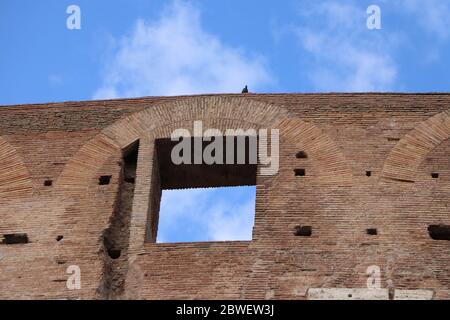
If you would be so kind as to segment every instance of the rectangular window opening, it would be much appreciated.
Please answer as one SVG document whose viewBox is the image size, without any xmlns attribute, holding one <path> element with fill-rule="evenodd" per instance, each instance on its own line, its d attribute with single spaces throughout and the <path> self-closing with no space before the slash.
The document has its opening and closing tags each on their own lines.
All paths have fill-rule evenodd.
<svg viewBox="0 0 450 320">
<path fill-rule="evenodd" d="M 155 199 L 151 199 L 153 225 L 147 226 L 147 241 L 162 243 L 208 242 L 217 241 L 247 241 L 252 239 L 252 234 L 255 214 L 257 163 L 250 151 L 257 153 L 257 141 L 257 137 L 232 136 L 222 137 L 215 145 L 223 150 L 212 152 L 210 145 L 216 140 L 204 141 L 200 138 L 190 138 L 190 147 L 183 148 L 178 154 L 190 163 L 175 164 L 178 160 L 172 160 L 172 150 L 180 142 L 167 139 L 159 139 L 155 141 L 155 146 L 152 194 Z M 219 163 L 212 163 L 198 154 L 205 155 L 206 151 L 215 158 L 217 152 Z M 196 151 L 201 161 L 196 163 Z"/>
<path fill-rule="evenodd" d="M 256 190 L 255 186 L 203 188 L 176 190 L 162 190 L 158 231 L 156 243 L 164 243 L 206 242 L 217 241 L 245 241 L 252 240 L 252 233 L 254 221 Z"/>
</svg>

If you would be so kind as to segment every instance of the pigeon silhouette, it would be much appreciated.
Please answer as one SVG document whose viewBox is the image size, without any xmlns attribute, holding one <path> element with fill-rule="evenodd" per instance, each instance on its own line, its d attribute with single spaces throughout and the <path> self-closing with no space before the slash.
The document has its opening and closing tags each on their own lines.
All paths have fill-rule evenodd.
<svg viewBox="0 0 450 320">
<path fill-rule="evenodd" d="M 249 92 L 248 89 L 247 84 L 242 91 L 242 93 L 248 93 Z"/>
</svg>

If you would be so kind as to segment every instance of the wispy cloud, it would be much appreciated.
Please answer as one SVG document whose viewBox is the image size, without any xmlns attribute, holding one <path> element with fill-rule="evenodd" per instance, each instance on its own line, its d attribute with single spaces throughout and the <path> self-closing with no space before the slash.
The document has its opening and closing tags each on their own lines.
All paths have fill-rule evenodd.
<svg viewBox="0 0 450 320">
<path fill-rule="evenodd" d="M 236 240 L 252 240 L 252 230 L 254 222 L 255 200 L 251 197 L 239 203 L 232 204 L 223 202 L 213 206 L 209 214 L 208 227 L 208 232 L 211 239 L 215 241 Z"/>
<path fill-rule="evenodd" d="M 48 81 L 50 85 L 54 87 L 59 86 L 63 84 L 63 78 L 61 76 L 54 74 L 52 74 L 48 76 Z"/>
<path fill-rule="evenodd" d="M 317 91 L 385 91 L 394 89 L 396 85 L 397 67 L 392 56 L 392 52 L 397 35 L 392 33 L 388 36 L 380 30 L 371 31 L 366 28 L 366 7 L 357 4 L 357 2 L 327 1 L 304 5 L 299 12 L 301 24 L 291 28 L 301 47 L 307 55 L 302 57 L 307 63 L 306 69 L 301 71 L 307 73 Z"/>
<path fill-rule="evenodd" d="M 450 39 L 450 1 L 434 0 L 429 0 L 425 1 L 421 0 L 394 0 L 393 4 L 397 5 L 397 9 L 413 16 L 414 20 L 422 29 L 435 36 L 442 41 L 446 41 Z M 387 5 L 392 2 L 384 0 L 384 3 Z"/>
<path fill-rule="evenodd" d="M 162 195 L 160 214 L 160 220 L 158 232 L 158 242 L 214 241 L 237 240 L 251 240 L 255 209 L 255 187 L 235 187 L 231 188 L 192 189 L 184 190 L 165 190 Z"/>
<path fill-rule="evenodd" d="M 167 7 L 157 21 L 150 21 L 138 20 L 131 34 L 117 41 L 112 58 L 106 63 L 102 86 L 96 91 L 94 98 L 109 98 L 154 95 L 168 95 L 208 93 L 239 92 L 247 83 L 252 89 L 256 90 L 272 82 L 272 77 L 267 68 L 263 57 L 258 55 L 246 52 L 244 49 L 231 47 L 223 43 L 220 38 L 206 31 L 201 24 L 201 15 L 199 9 L 188 2 L 182 1 L 172 1 Z"/>
</svg>

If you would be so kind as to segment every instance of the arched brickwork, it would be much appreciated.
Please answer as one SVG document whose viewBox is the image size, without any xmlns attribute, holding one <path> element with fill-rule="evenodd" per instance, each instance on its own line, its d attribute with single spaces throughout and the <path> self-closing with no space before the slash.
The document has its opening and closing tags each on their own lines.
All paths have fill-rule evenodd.
<svg viewBox="0 0 450 320">
<path fill-rule="evenodd" d="M 105 162 L 114 152 L 118 152 L 121 148 L 115 142 L 103 134 L 101 133 L 86 143 L 68 163 L 58 179 L 57 184 L 57 188 L 87 190 L 88 183 Z"/>
<path fill-rule="evenodd" d="M 13 146 L 4 139 L 5 138 L 0 137 L 0 199 L 10 199 L 31 197 L 32 191 L 32 185 L 29 173 L 21 157 Z"/>
<path fill-rule="evenodd" d="M 333 140 L 314 125 L 298 119 L 289 117 L 289 113 L 283 107 L 250 100 L 243 98 L 211 97 L 194 98 L 196 97 L 152 107 L 120 120 L 105 129 L 97 136 L 84 145 L 65 167 L 56 184 L 60 188 L 74 188 L 85 189 L 90 179 L 112 153 L 129 145 L 140 138 L 151 138 L 169 136 L 171 131 L 177 128 L 191 128 L 193 120 L 203 120 L 205 124 L 209 122 L 217 128 L 223 130 L 227 128 L 275 128 L 280 129 L 280 136 L 284 135 L 300 148 L 310 153 L 312 158 L 321 169 L 321 175 L 320 180 L 325 183 L 348 182 L 352 175 L 343 155 Z"/>
<path fill-rule="evenodd" d="M 28 233 L 29 243 L 22 245 L 1 245 L 3 257 L 0 262 L 2 288 L 1 297 L 11 298 L 89 299 L 93 298 L 176 299 L 302 299 L 315 298 L 311 292 L 318 289 L 327 291 L 366 290 L 368 266 L 380 266 L 383 290 L 412 290 L 420 296 L 434 292 L 434 299 L 449 299 L 450 270 L 448 263 L 448 242 L 431 238 L 428 229 L 430 225 L 449 225 L 449 185 L 450 181 L 448 123 L 450 95 L 355 95 L 242 95 L 152 98 L 82 102 L 42 106 L 2 108 L 4 140 L 10 145 L 0 144 L 0 186 L 11 169 L 11 156 L 4 157 L 12 147 L 25 164 L 32 177 L 32 195 L 27 198 L 0 197 L 1 234 Z M 255 216 L 252 241 L 236 241 L 197 243 L 152 243 L 155 232 L 145 233 L 160 211 L 151 205 L 161 190 L 155 169 L 160 158 L 154 156 L 155 138 L 166 137 L 176 128 L 190 128 L 196 119 L 203 120 L 204 128 L 278 128 L 280 132 L 280 171 L 274 176 L 257 175 Z M 406 174 L 399 179 L 414 179 L 414 183 L 394 183 L 392 179 L 379 179 L 385 162 L 395 173 L 421 163 L 409 178 Z M 82 272 L 82 290 L 67 290 L 65 283 L 68 265 L 78 265 Z M 293 232 L 299 227 L 311 226 L 311 236 L 298 236 Z M 389 156 L 394 149 L 401 155 L 411 151 L 411 144 L 417 153 L 392 160 Z M 119 259 L 109 259 L 109 248 L 120 251 Z M 99 183 L 99 176 L 111 176 L 110 183 L 104 186 Z M 294 169 L 303 169 L 306 175 L 297 176 Z M 408 135 L 397 147 L 397 137 L 404 138 L 406 128 Z M 369 228 L 378 230 L 376 235 L 367 234 Z M 123 149 L 138 138 L 140 143 Z M 46 180 L 53 180 L 53 186 L 44 185 Z M 303 150 L 307 157 L 296 157 Z M 131 156 L 124 159 L 123 152 Z"/>
<path fill-rule="evenodd" d="M 450 138 L 450 109 L 449 109 L 430 118 L 420 124 L 403 138 L 398 143 L 390 153 L 384 164 L 381 177 L 385 179 L 410 182 L 414 182 L 418 168 L 423 161 L 430 152 L 444 141 Z"/>
<path fill-rule="evenodd" d="M 316 164 L 318 175 L 317 179 L 319 183 L 330 184 L 342 183 L 345 184 L 351 182 L 352 174 L 346 159 L 342 152 L 333 140 L 327 135 L 323 133 L 321 129 L 314 125 L 296 118 L 286 118 L 276 125 L 280 130 L 280 135 L 297 146 L 298 150 L 305 150 L 309 156 Z"/>
</svg>

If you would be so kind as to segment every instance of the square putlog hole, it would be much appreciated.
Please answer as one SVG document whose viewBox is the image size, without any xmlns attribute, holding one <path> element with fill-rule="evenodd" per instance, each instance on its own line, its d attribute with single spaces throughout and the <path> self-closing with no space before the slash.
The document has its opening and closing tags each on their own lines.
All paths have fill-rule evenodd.
<svg viewBox="0 0 450 320">
<path fill-rule="evenodd" d="M 109 185 L 111 180 L 112 176 L 108 175 L 110 176 L 100 176 L 99 179 L 99 183 L 97 184 L 102 185 Z"/>
<path fill-rule="evenodd" d="M 428 228 L 429 236 L 434 240 L 450 240 L 450 225 L 430 225 Z"/>
<path fill-rule="evenodd" d="M 18 233 L 16 234 L 4 234 L 2 244 L 8 245 L 19 244 L 25 244 L 29 242 L 28 235 L 25 233 Z"/>
<path fill-rule="evenodd" d="M 298 153 L 297 151 L 296 158 L 301 159 L 307 159 L 308 157 L 307 153 L 304 151 L 299 151 Z"/>
<path fill-rule="evenodd" d="M 312 227 L 310 226 L 297 226 L 296 228 L 295 226 L 294 234 L 295 236 L 306 237 L 310 237 L 312 234 Z"/>
<path fill-rule="evenodd" d="M 53 181 L 49 179 L 44 181 L 44 186 L 49 187 L 53 185 Z"/>
</svg>

